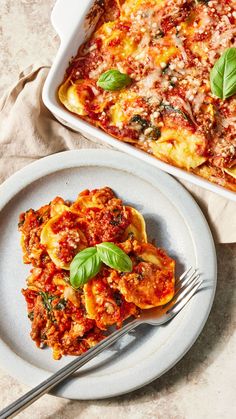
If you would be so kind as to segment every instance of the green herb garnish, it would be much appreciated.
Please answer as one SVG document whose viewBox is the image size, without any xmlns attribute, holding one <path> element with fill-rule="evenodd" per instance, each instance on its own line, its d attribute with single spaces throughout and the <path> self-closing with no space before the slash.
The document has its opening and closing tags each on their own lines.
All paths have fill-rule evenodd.
<svg viewBox="0 0 236 419">
<path fill-rule="evenodd" d="M 166 67 L 162 69 L 162 74 L 167 74 L 169 70 L 170 64 L 171 63 L 167 63 Z"/>
<path fill-rule="evenodd" d="M 151 132 L 147 134 L 148 139 L 153 140 L 151 141 L 155 141 L 158 140 L 161 136 L 161 132 L 159 128 L 155 126 L 151 126 L 152 130 Z"/>
<path fill-rule="evenodd" d="M 67 301 L 63 298 L 59 300 L 59 302 L 55 305 L 54 309 L 59 310 L 64 310 L 67 304 Z"/>
<path fill-rule="evenodd" d="M 41 296 L 43 304 L 46 310 L 50 313 L 53 307 L 52 308 L 52 304 L 51 304 L 54 299 L 57 298 L 57 297 L 46 292 L 40 291 L 39 294 Z"/>
<path fill-rule="evenodd" d="M 236 48 L 230 48 L 226 50 L 216 62 L 210 73 L 210 80 L 211 90 L 213 94 L 222 99 L 226 99 L 230 97 L 236 93 Z"/>
<path fill-rule="evenodd" d="M 91 247 L 86 249 L 85 249 L 80 252 L 75 256 L 70 265 L 70 282 L 74 288 L 78 288 L 86 283 L 90 279 L 97 275 L 101 268 L 101 260 L 98 255 L 96 247 Z"/>
<path fill-rule="evenodd" d="M 132 271 L 132 262 L 128 255 L 116 245 L 112 243 L 108 242 L 104 242 L 92 247 L 88 248 L 80 252 L 76 255 L 71 263 L 70 268 L 70 283 L 74 288 L 78 288 L 82 286 L 98 274 L 101 268 L 102 262 L 108 266 L 119 271 L 126 272 Z"/>
<path fill-rule="evenodd" d="M 162 103 L 161 106 L 163 106 L 164 110 L 166 110 L 166 111 L 180 114 L 184 119 L 189 120 L 189 117 L 181 110 L 172 106 L 173 105 L 166 105 Z"/>
<path fill-rule="evenodd" d="M 147 128 L 151 128 L 150 132 L 148 133 L 145 132 L 146 137 L 151 140 L 155 141 L 160 138 L 161 134 L 161 132 L 159 128 L 151 124 L 147 120 L 143 118 L 138 114 L 136 114 L 131 118 L 129 122 L 132 124 L 136 124 L 139 126 L 140 126 L 141 131 L 144 132 Z"/>
<path fill-rule="evenodd" d="M 125 272 L 129 272 L 132 271 L 132 262 L 129 256 L 122 250 L 119 247 L 112 243 L 108 242 L 103 242 L 96 246 L 98 254 L 103 263 L 104 263 L 108 266 L 119 271 Z"/>
<path fill-rule="evenodd" d="M 108 70 L 99 77 L 97 84 L 100 87 L 105 90 L 112 91 L 120 90 L 130 84 L 132 80 L 131 79 L 127 74 L 122 73 L 118 70 Z"/>
<path fill-rule="evenodd" d="M 28 313 L 28 317 L 32 322 L 34 318 L 34 311 L 31 311 Z"/>
<path fill-rule="evenodd" d="M 134 123 L 139 125 L 143 128 L 141 129 L 145 129 L 149 127 L 149 123 L 146 119 L 142 118 L 139 114 L 137 114 L 133 116 L 130 120 L 131 123 Z"/>
<path fill-rule="evenodd" d="M 165 34 L 160 28 L 157 33 L 154 35 L 154 39 L 156 39 L 163 38 Z"/>
</svg>

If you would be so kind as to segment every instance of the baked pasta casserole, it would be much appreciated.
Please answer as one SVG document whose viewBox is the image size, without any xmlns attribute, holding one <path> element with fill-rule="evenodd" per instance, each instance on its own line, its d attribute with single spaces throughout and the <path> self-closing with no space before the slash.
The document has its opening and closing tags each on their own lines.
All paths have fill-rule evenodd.
<svg viewBox="0 0 236 419">
<path fill-rule="evenodd" d="M 58 91 L 59 100 L 68 110 L 120 140 L 127 142 L 165 162 L 191 172 L 231 190 L 236 192 L 236 97 L 236 48 L 235 34 L 236 5 L 234 0 L 111 0 L 96 2 L 101 11 L 101 16 L 91 37 L 80 46 L 77 54 L 71 61 Z"/>
<path fill-rule="evenodd" d="M 75 202 L 69 202 L 57 197 L 37 210 L 30 209 L 20 215 L 19 224 L 24 263 L 32 265 L 26 288 L 22 290 L 27 304 L 28 316 L 31 322 L 31 337 L 40 348 L 47 346 L 52 348 L 54 359 L 60 359 L 62 355 L 80 355 L 105 337 L 112 326 L 121 327 L 123 322 L 131 316 L 139 316 L 140 310 L 163 305 L 169 302 L 174 295 L 175 279 L 175 261 L 167 255 L 165 251 L 148 242 L 144 218 L 135 208 L 124 205 L 121 199 L 117 198 L 110 188 L 106 187 L 101 189 L 81 192 Z M 89 265 L 90 274 L 85 277 L 83 267 L 74 276 L 73 271 L 78 260 L 84 262 L 82 255 L 96 252 L 96 249 L 100 250 L 105 247 L 121 254 L 123 262 L 115 270 L 111 262 L 104 263 L 97 259 Z M 127 270 L 124 260 L 130 264 Z M 85 280 L 81 282 L 82 275 Z"/>
</svg>

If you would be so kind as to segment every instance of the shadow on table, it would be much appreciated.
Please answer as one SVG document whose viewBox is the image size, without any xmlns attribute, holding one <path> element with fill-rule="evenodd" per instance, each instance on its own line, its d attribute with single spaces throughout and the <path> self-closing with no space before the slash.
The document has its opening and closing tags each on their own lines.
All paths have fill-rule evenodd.
<svg viewBox="0 0 236 419">
<path fill-rule="evenodd" d="M 174 392 L 180 383 L 184 383 L 195 379 L 198 383 L 201 379 L 201 375 L 214 360 L 216 356 L 226 344 L 234 329 L 234 325 L 232 321 L 232 312 L 234 304 L 234 291 L 236 287 L 236 245 L 217 245 L 218 263 L 218 280 L 215 298 L 213 306 L 207 322 L 201 334 L 195 343 L 186 355 L 170 370 L 165 374 L 148 385 L 140 389 L 128 394 L 114 398 L 103 400 L 98 400 L 95 402 L 97 406 L 107 405 L 112 406 L 125 405 L 131 401 L 137 400 L 142 403 L 149 400 L 162 392 Z M 80 413 L 92 402 L 84 401 L 69 401 L 62 409 L 58 410 L 58 417 L 64 417 L 65 411 L 67 418 L 74 418 L 75 409 L 79 408 Z M 54 419 L 56 414 L 47 416 L 48 419 Z"/>
</svg>

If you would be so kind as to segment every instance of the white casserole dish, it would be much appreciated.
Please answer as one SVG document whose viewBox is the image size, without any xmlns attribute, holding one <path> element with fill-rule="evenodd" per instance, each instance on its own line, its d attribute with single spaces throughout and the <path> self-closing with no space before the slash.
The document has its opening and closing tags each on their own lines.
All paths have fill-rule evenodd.
<svg viewBox="0 0 236 419">
<path fill-rule="evenodd" d="M 231 200 L 236 201 L 236 193 L 214 184 L 204 179 L 163 162 L 144 152 L 135 148 L 128 144 L 118 140 L 69 112 L 57 99 L 57 90 L 63 79 L 71 57 L 76 55 L 79 47 L 88 37 L 93 31 L 101 10 L 102 0 L 58 0 L 51 14 L 52 23 L 61 40 L 61 44 L 44 86 L 43 91 L 43 101 L 47 107 L 61 123 L 73 129 L 82 133 L 87 137 L 93 140 L 97 139 L 122 151 L 132 155 L 158 168 L 192 183 L 216 193 Z M 91 19 L 86 19 L 89 13 Z"/>
</svg>

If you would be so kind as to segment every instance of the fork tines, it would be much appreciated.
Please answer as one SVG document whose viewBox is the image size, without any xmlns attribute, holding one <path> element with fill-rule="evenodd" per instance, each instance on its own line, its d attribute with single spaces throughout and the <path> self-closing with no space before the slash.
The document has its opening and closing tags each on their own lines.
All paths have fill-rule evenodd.
<svg viewBox="0 0 236 419">
<path fill-rule="evenodd" d="M 175 295 L 172 301 L 173 301 L 174 305 L 170 308 L 169 312 L 177 314 L 185 305 L 192 297 L 196 292 L 202 283 L 202 279 L 200 279 L 200 274 L 196 272 L 198 271 L 192 267 L 190 267 L 182 274 L 177 282 L 177 286 Z"/>
</svg>

